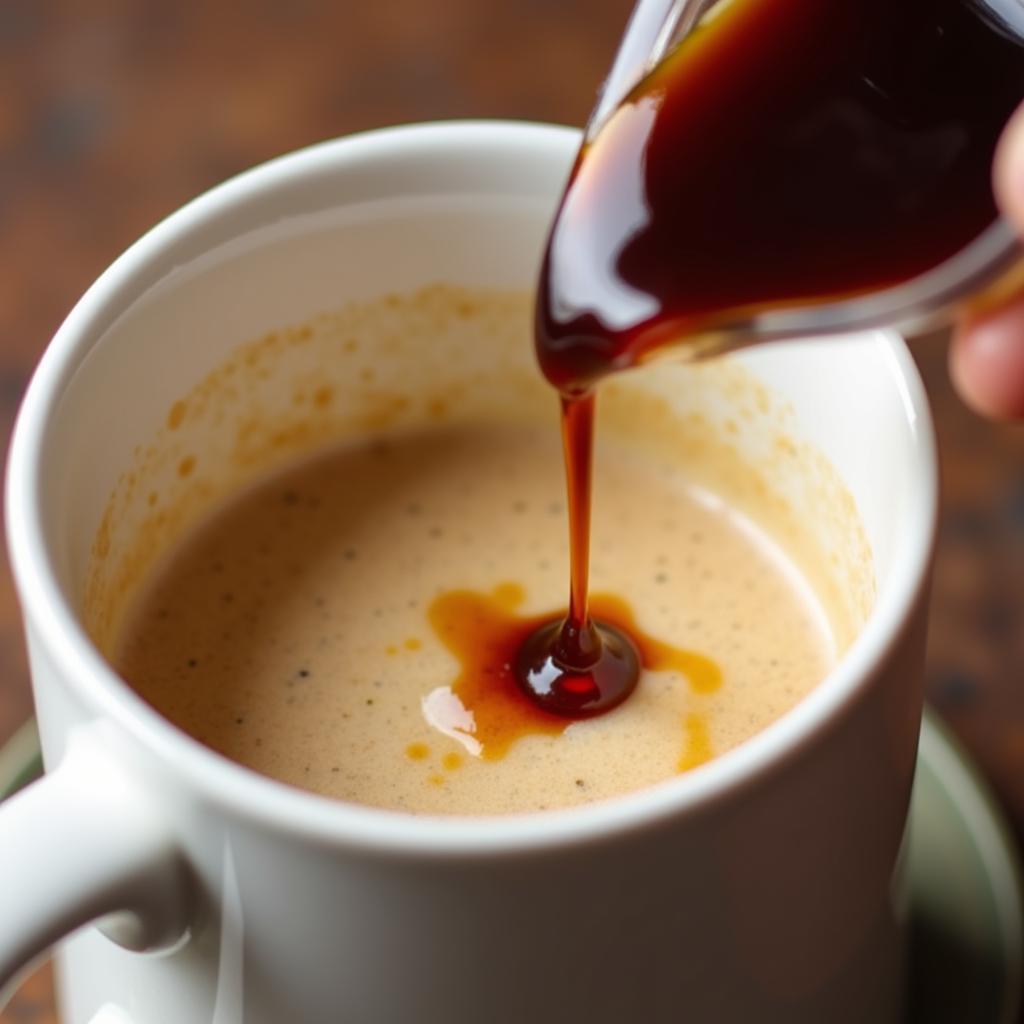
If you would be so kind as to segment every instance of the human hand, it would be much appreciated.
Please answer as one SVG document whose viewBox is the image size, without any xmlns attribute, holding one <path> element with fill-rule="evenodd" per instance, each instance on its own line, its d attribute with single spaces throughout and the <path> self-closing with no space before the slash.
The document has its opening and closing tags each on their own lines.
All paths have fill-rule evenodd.
<svg viewBox="0 0 1024 1024">
<path fill-rule="evenodd" d="M 1024 419 L 1024 292 L 998 308 L 975 316 L 965 316 L 957 326 L 950 354 L 950 371 L 955 386 L 967 403 L 983 415 L 998 419 Z M 1024 239 L 1024 105 L 1013 117 L 1003 134 L 996 155 L 993 174 L 996 197 L 1004 216 L 1015 225 Z"/>
</svg>

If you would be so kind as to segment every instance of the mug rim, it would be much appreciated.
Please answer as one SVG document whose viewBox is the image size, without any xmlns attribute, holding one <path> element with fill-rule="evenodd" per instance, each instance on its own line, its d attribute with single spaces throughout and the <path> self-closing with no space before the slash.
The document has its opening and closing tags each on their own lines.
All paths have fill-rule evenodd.
<svg viewBox="0 0 1024 1024">
<path fill-rule="evenodd" d="M 427 154 L 458 159 L 472 153 L 506 151 L 510 159 L 564 160 L 567 171 L 583 133 L 575 129 L 529 122 L 477 121 L 432 122 L 378 129 L 318 143 L 247 170 L 197 197 L 149 230 L 100 275 L 64 320 L 37 366 L 17 417 L 9 457 L 6 492 L 7 538 L 12 569 L 27 625 L 42 639 L 63 682 L 98 716 L 112 719 L 169 770 L 213 805 L 265 826 L 344 846 L 393 854 L 468 856 L 543 849 L 609 838 L 693 813 L 737 793 L 773 772 L 831 726 L 858 694 L 900 636 L 927 583 L 937 521 L 937 469 L 933 428 L 923 386 L 903 339 L 891 329 L 865 332 L 882 351 L 899 397 L 913 452 L 905 539 L 888 584 L 857 637 L 826 678 L 784 715 L 738 746 L 684 775 L 594 804 L 539 812 L 488 816 L 428 816 L 358 805 L 301 791 L 247 769 L 203 746 L 156 712 L 131 690 L 94 647 L 60 585 L 43 533 L 41 472 L 49 415 L 102 330 L 99 326 L 139 294 L 139 281 L 158 258 L 228 207 L 253 202 L 278 187 L 297 188 L 303 180 L 328 170 L 338 175 L 367 161 L 409 160 Z"/>
</svg>

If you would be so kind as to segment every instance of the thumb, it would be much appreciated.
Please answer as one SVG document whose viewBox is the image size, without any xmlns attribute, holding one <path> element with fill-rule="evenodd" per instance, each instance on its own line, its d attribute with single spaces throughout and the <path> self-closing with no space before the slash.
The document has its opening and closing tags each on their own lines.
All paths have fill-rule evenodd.
<svg viewBox="0 0 1024 1024">
<path fill-rule="evenodd" d="M 953 380 L 963 398 L 979 412 L 994 418 L 1024 419 L 1024 295 L 1020 295 L 999 310 L 988 310 L 961 318 L 950 351 L 950 367 Z M 1024 238 L 1024 105 L 1021 105 L 1004 130 L 994 160 L 993 183 L 998 204 L 1006 217 Z"/>
</svg>

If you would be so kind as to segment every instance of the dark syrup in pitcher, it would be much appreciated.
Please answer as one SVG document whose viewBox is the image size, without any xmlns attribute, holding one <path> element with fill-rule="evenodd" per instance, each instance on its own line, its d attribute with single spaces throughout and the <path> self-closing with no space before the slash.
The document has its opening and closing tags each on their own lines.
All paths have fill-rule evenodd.
<svg viewBox="0 0 1024 1024">
<path fill-rule="evenodd" d="M 746 312 L 819 303 L 890 287 L 936 267 L 981 234 L 998 216 L 989 179 L 998 136 L 1024 94 L 1024 7 L 1016 0 L 727 0 L 630 93 L 580 151 L 549 239 L 537 297 L 536 348 L 542 371 L 562 395 L 571 541 L 571 604 L 565 621 L 544 624 L 524 643 L 516 670 L 520 687 L 543 709 L 573 717 L 605 711 L 625 699 L 636 684 L 640 664 L 633 643 L 620 627 L 592 620 L 586 608 L 594 386 L 602 377 L 635 364 L 644 356 Z"/>
</svg>

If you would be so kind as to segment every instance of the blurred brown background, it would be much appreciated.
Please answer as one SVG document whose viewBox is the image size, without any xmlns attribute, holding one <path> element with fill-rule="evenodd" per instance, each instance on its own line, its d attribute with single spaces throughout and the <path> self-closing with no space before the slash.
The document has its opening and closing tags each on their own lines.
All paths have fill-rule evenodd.
<svg viewBox="0 0 1024 1024">
<path fill-rule="evenodd" d="M 495 117 L 583 123 L 627 17 L 632 0 L 375 0 L 371 3 L 278 0 L 0 0 L 0 426 L 5 447 L 22 391 L 43 348 L 74 302 L 110 261 L 151 225 L 200 191 L 255 163 L 318 140 L 386 124 L 441 118 Z M 944 515 L 936 573 L 928 677 L 928 697 L 969 748 L 1000 798 L 1020 839 L 1024 834 L 1024 577 L 1024 427 L 989 425 L 970 414 L 952 394 L 945 373 L 945 342 L 936 336 L 914 345 L 935 409 L 943 466 Z M 16 601 L 5 562 L 0 567 L 0 745 L 32 712 Z M 31 981 L 0 1021 L 39 1024 L 53 1020 L 47 971 Z"/>
</svg>

